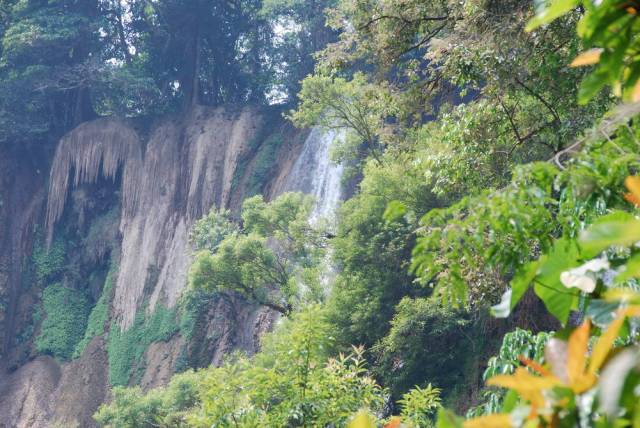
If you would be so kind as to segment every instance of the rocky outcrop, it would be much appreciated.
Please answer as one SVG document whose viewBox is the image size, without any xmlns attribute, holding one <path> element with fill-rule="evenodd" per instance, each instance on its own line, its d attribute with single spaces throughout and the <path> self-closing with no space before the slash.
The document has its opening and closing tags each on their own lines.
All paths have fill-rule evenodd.
<svg viewBox="0 0 640 428">
<path fill-rule="evenodd" d="M 100 235 L 110 237 L 104 241 L 118 241 L 116 245 L 93 245 L 94 254 L 72 256 L 86 265 L 99 260 L 103 271 L 106 256 L 118 262 L 118 271 L 108 312 L 111 328 L 128 329 L 140 311 L 152 312 L 156 306 L 174 307 L 187 286 L 187 275 L 192 256 L 188 233 L 194 222 L 214 207 L 229 207 L 237 211 L 247 192 L 243 185 L 250 179 L 262 142 L 275 132 L 282 141 L 274 155 L 275 163 L 261 187 L 267 199 L 287 189 L 287 178 L 301 151 L 306 134 L 294 130 L 277 115 L 254 108 L 218 108 L 196 107 L 188 114 L 161 119 L 145 124 L 128 119 L 102 118 L 81 125 L 62 139 L 50 159 L 40 159 L 36 165 L 28 156 L 0 154 L 0 295 L 5 303 L 0 310 L 4 347 L 13 357 L 0 362 L 0 412 L 4 417 L 0 427 L 93 426 L 92 414 L 110 395 L 108 358 L 105 337 L 94 337 L 80 357 L 63 364 L 47 356 L 37 356 L 32 341 L 37 332 L 20 345 L 17 335 L 29 321 L 39 298 L 37 288 L 25 288 L 23 272 L 31 257 L 34 230 L 41 229 L 49 242 L 60 233 L 60 224 L 66 222 L 64 230 L 87 231 L 84 224 L 113 211 L 114 221 L 101 221 Z M 203 312 L 191 339 L 178 334 L 166 342 L 151 343 L 142 357 L 138 381 L 144 389 L 164 384 L 189 355 L 187 365 L 197 367 L 221 363 L 225 355 L 239 348 L 252 355 L 258 347 L 260 336 L 271 328 L 277 317 L 273 312 L 238 300 L 217 298 Z M 86 292 L 95 300 L 100 295 L 99 282 L 81 277 L 75 288 L 87 287 Z"/>
<path fill-rule="evenodd" d="M 102 339 L 95 338 L 88 346 L 82 357 L 62 366 L 51 357 L 41 356 L 27 363 L 14 372 L 0 377 L 0 412 L 3 416 L 0 427 L 13 428 L 44 427 L 56 426 L 74 428 L 94 426 L 92 415 L 105 400 L 108 394 L 107 371 L 107 359 Z"/>
<path fill-rule="evenodd" d="M 129 328 L 144 299 L 148 299 L 148 310 L 152 310 L 158 302 L 170 307 L 174 306 L 186 284 L 187 271 L 190 263 L 189 231 L 192 224 L 214 206 L 225 207 L 229 205 L 234 177 L 240 160 L 244 158 L 261 131 L 263 118 L 256 109 L 247 108 L 232 112 L 222 108 L 214 109 L 199 107 L 183 118 L 160 121 L 154 126 L 146 139 L 141 138 L 131 123 L 115 119 L 101 119 L 80 126 L 61 141 L 52 165 L 47 212 L 47 225 L 50 236 L 56 221 L 63 214 L 68 187 L 94 182 L 101 177 L 114 179 L 121 169 L 121 189 L 122 211 L 120 230 L 122 237 L 122 249 L 113 305 L 113 315 L 122 328 Z"/>
<path fill-rule="evenodd" d="M 53 400 L 51 412 L 49 416 L 50 425 L 55 426 L 74 428 L 90 427 L 94 425 L 93 414 L 108 397 L 109 392 L 108 377 L 108 365 L 104 342 L 103 338 L 94 338 L 88 346 L 81 357 L 63 365 L 61 376 L 56 389 L 52 396 Z"/>
<path fill-rule="evenodd" d="M 52 400 L 61 377 L 61 368 L 51 357 L 39 357 L 10 374 L 5 374 L 0 379 L 0 412 L 3 416 L 0 427 L 7 428 L 47 427 L 50 417 L 54 407 Z"/>
<path fill-rule="evenodd" d="M 46 174 L 46 164 L 41 153 L 24 145 L 11 146 L 7 145 L 0 145 L 0 364 L 15 349 L 14 333 L 21 328 L 22 313 L 19 309 L 21 305 L 21 290 L 24 286 L 22 275 L 22 270 L 31 252 L 33 241 L 33 233 L 39 220 L 46 194 L 44 186 Z"/>
</svg>

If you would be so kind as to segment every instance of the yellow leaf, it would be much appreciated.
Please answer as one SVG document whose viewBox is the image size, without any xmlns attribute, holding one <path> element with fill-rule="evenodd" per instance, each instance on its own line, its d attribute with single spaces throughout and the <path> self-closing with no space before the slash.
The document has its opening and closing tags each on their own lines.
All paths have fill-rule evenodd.
<svg viewBox="0 0 640 428">
<path fill-rule="evenodd" d="M 634 197 L 634 199 L 640 199 L 640 176 L 628 176 L 625 180 L 625 185 Z M 638 88 L 638 84 L 636 84 L 636 88 Z M 635 88 L 634 91 L 635 93 Z"/>
<path fill-rule="evenodd" d="M 589 372 L 595 375 L 604 362 L 613 345 L 614 341 L 617 337 L 624 321 L 624 316 L 621 314 L 609 325 L 607 329 L 599 338 L 593 350 L 589 367 Z"/>
<path fill-rule="evenodd" d="M 499 386 L 511 389 L 515 391 L 524 399 L 530 402 L 533 406 L 538 407 L 544 406 L 544 398 L 542 391 L 550 389 L 561 384 L 560 380 L 554 376 L 546 376 L 542 377 L 533 375 L 526 368 L 518 367 L 513 375 L 498 375 L 491 378 L 487 381 L 487 385 L 492 386 Z"/>
<path fill-rule="evenodd" d="M 542 376 L 551 376 L 552 374 L 545 368 L 540 364 L 533 360 L 527 358 L 521 355 L 518 358 L 521 363 L 536 373 Z"/>
<path fill-rule="evenodd" d="M 577 67 L 595 64 L 599 62 L 601 54 L 603 50 L 599 48 L 593 48 L 595 49 L 590 49 L 580 54 L 571 62 L 570 67 Z"/>
<path fill-rule="evenodd" d="M 587 319 L 583 324 L 574 331 L 569 338 L 568 344 L 567 365 L 567 376 L 569 381 L 569 385 L 574 392 L 578 394 L 590 389 L 595 383 L 597 379 L 593 373 L 585 371 L 586 365 L 590 328 L 590 323 Z"/>
<path fill-rule="evenodd" d="M 604 297 L 603 295 L 605 301 L 610 302 L 624 301 L 625 302 L 640 301 L 640 293 L 639 293 L 628 288 L 615 288 L 605 292 Z"/>
<path fill-rule="evenodd" d="M 389 420 L 389 422 L 383 427 L 386 428 L 399 428 L 402 426 L 401 423 L 401 419 L 398 417 L 394 417 Z"/>
<path fill-rule="evenodd" d="M 507 414 L 492 414 L 490 415 L 482 416 L 465 421 L 463 425 L 464 428 L 511 428 L 513 427 L 510 416 Z"/>
<path fill-rule="evenodd" d="M 570 386 L 573 391 L 577 394 L 580 394 L 588 390 L 593 387 L 597 380 L 597 376 L 589 372 L 585 372 L 580 374 L 576 379 L 574 379 Z"/>
<path fill-rule="evenodd" d="M 640 317 L 640 306 L 633 305 L 635 306 L 630 306 L 625 309 L 624 312 L 624 316 L 627 317 Z"/>
<path fill-rule="evenodd" d="M 569 338 L 568 343 L 567 366 L 567 374 L 570 385 L 575 392 L 579 392 L 575 389 L 580 389 L 584 388 L 583 379 L 582 379 L 585 372 L 587 354 L 590 329 L 590 323 L 587 319 L 582 325 L 575 329 Z"/>
<path fill-rule="evenodd" d="M 632 102 L 636 102 L 640 101 L 640 81 L 634 85 L 634 87 L 631 96 L 631 100 Z"/>
<path fill-rule="evenodd" d="M 375 428 L 376 426 L 375 419 L 374 421 L 373 417 L 367 412 L 363 410 L 356 415 L 352 421 L 348 424 L 347 428 Z"/>
<path fill-rule="evenodd" d="M 625 199 L 626 200 L 631 203 L 637 207 L 640 207 L 640 199 L 635 196 L 636 195 L 631 193 L 627 193 L 623 195 Z"/>
</svg>

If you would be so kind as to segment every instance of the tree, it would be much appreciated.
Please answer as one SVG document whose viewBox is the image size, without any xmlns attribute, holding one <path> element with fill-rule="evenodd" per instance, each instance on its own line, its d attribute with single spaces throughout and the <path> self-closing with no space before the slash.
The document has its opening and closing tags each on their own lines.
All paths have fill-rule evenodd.
<svg viewBox="0 0 640 428">
<path fill-rule="evenodd" d="M 381 150 L 394 145 L 409 149 L 437 125 L 428 125 L 425 133 L 415 133 L 419 128 L 436 118 L 454 128 L 459 120 L 476 121 L 480 126 L 460 127 L 462 135 L 449 135 L 457 145 L 464 136 L 464 145 L 473 144 L 477 149 L 466 152 L 460 147 L 448 147 L 447 136 L 438 135 L 428 136 L 432 144 L 454 155 L 469 155 L 459 170 L 473 174 L 474 168 L 468 166 L 479 153 L 491 159 L 490 169 L 479 173 L 496 181 L 487 180 L 486 185 L 502 185 L 512 166 L 549 157 L 560 150 L 605 111 L 610 102 L 605 95 L 597 98 L 587 106 L 576 106 L 577 83 L 585 73 L 567 65 L 580 49 L 580 41 L 572 31 L 576 16 L 570 15 L 556 22 L 545 31 L 533 34 L 522 31 L 534 10 L 525 2 L 498 2 L 462 6 L 451 2 L 383 1 L 340 2 L 331 10 L 329 22 L 340 32 L 340 40 L 323 50 L 315 74 L 303 82 L 300 107 L 292 116 L 298 124 L 317 124 L 346 128 L 358 139 L 342 148 L 353 158 L 373 157 L 379 159 Z M 462 119 L 454 106 L 465 102 L 472 111 Z M 371 150 L 362 150 L 361 142 Z M 468 181 L 462 174 L 460 182 Z"/>
<path fill-rule="evenodd" d="M 304 80 L 299 94 L 300 104 L 296 111 L 292 111 L 290 116 L 296 126 L 305 127 L 319 125 L 329 129 L 346 131 L 346 137 L 335 149 L 336 161 L 344 162 L 365 159 L 370 156 L 378 162 L 383 162 L 381 157 L 384 146 L 384 133 L 387 124 L 385 120 L 397 112 L 391 92 L 381 86 L 369 83 L 363 73 L 356 73 L 351 81 L 338 77 L 334 78 L 320 75 L 310 76 Z"/>
<path fill-rule="evenodd" d="M 2 31 L 2 45 L 0 65 L 0 84 L 5 95 L 0 103 L 0 119 L 3 123 L 0 139 L 25 138 L 20 135 L 24 130 L 26 135 L 43 135 L 49 132 L 58 134 L 93 116 L 93 112 L 86 83 L 86 70 L 90 63 L 90 57 L 96 50 L 99 6 L 97 0 L 79 2 L 63 0 L 49 1 L 31 1 L 9 2 L 4 7 Z"/>
<path fill-rule="evenodd" d="M 242 212 L 243 228 L 237 232 L 227 227 L 226 235 L 217 245 L 199 252 L 191 269 L 190 282 L 194 288 L 241 296 L 252 302 L 266 306 L 285 315 L 290 314 L 295 304 L 304 298 L 318 299 L 322 295 L 316 269 L 322 253 L 323 240 L 318 232 L 310 227 L 308 221 L 313 200 L 298 193 L 285 193 L 268 204 L 259 195 L 244 201 Z M 203 224 L 199 223 L 196 230 L 203 231 Z M 208 219 L 209 224 L 217 223 Z"/>
<path fill-rule="evenodd" d="M 597 95 L 607 85 L 625 101 L 640 102 L 640 62 L 636 56 L 639 42 L 634 35 L 640 25 L 637 8 L 618 0 L 608 2 L 601 7 L 599 3 L 589 0 L 572 0 L 563 2 L 555 1 L 542 5 L 527 26 L 527 30 L 533 34 L 539 34 L 542 26 L 548 27 L 556 24 L 558 20 L 566 19 L 566 16 L 575 16 L 577 9 L 580 13 L 577 31 L 587 49 L 574 59 L 571 65 L 577 67 L 596 65 L 594 69 L 582 82 L 578 98 L 579 103 L 585 104 Z"/>
<path fill-rule="evenodd" d="M 416 299 L 404 298 L 398 305 L 388 333 L 373 349 L 377 357 L 375 371 L 382 384 L 389 388 L 394 398 L 398 399 L 415 385 L 430 382 L 448 392 L 452 392 L 453 387 L 462 380 L 465 358 L 473 348 L 467 336 L 470 331 L 468 314 L 453 311 L 443 307 L 433 300 L 422 298 Z"/>
<path fill-rule="evenodd" d="M 152 105 L 158 104 L 159 91 L 140 66 L 140 59 L 145 53 L 128 46 L 133 37 L 123 21 L 127 10 L 121 2 L 96 0 L 79 1 L 65 0 L 43 1 L 27 1 L 3 2 L 0 14 L 0 88 L 5 95 L 0 101 L 0 141 L 54 141 L 76 125 L 99 114 L 142 114 Z"/>
<path fill-rule="evenodd" d="M 218 105 L 225 102 L 262 101 L 269 82 L 265 80 L 269 70 L 265 66 L 264 54 L 269 45 L 272 35 L 269 25 L 259 14 L 261 2 L 257 0 L 244 0 L 233 2 L 218 0 L 163 0 L 156 2 L 137 2 L 131 10 L 134 15 L 132 27 L 140 34 L 141 47 L 148 54 L 148 67 L 162 91 L 183 100 L 186 107 L 196 104 Z"/>
<path fill-rule="evenodd" d="M 322 49 L 330 42 L 335 41 L 336 33 L 326 25 L 325 9 L 335 5 L 335 0 L 324 1 L 312 0 L 264 0 L 261 12 L 267 19 L 274 31 L 271 48 L 268 53 L 269 61 L 274 64 L 275 82 L 275 89 L 280 102 L 294 102 L 299 91 L 301 81 L 308 75 L 312 73 L 315 65 L 314 54 Z"/>
</svg>

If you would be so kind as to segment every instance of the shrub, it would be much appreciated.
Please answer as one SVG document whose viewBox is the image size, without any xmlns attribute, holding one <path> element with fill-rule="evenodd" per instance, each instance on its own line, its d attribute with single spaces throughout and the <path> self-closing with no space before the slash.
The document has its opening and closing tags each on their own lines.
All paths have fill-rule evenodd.
<svg viewBox="0 0 640 428">
<path fill-rule="evenodd" d="M 115 276 L 117 269 L 113 266 L 108 273 L 105 282 L 102 292 L 96 304 L 91 311 L 89 316 L 86 330 L 85 330 L 83 339 L 76 345 L 73 357 L 76 358 L 80 356 L 86 347 L 93 338 L 104 333 L 105 329 L 105 325 L 109 316 L 109 305 L 111 298 L 114 284 Z"/>
<path fill-rule="evenodd" d="M 167 387 L 157 389 L 143 395 L 139 388 L 114 388 L 114 401 L 101 407 L 95 417 L 99 424 L 112 427 L 127 426 L 131 427 L 230 426 L 267 426 L 271 427 L 300 426 L 345 426 L 352 413 L 361 408 L 369 408 L 374 411 L 382 411 L 384 392 L 371 378 L 364 367 L 361 349 L 356 349 L 353 354 L 333 359 L 327 359 L 327 349 L 333 339 L 329 334 L 329 326 L 321 309 L 315 306 L 296 313 L 291 320 L 284 320 L 277 331 L 265 337 L 263 350 L 252 359 L 237 357 L 219 368 L 211 367 L 197 372 L 189 371 L 174 377 Z"/>
<path fill-rule="evenodd" d="M 36 245 L 33 251 L 32 259 L 35 270 L 36 279 L 38 284 L 45 284 L 63 271 L 65 266 L 65 255 L 66 253 L 64 241 L 56 239 L 48 249 L 44 244 L 40 243 Z"/>
<path fill-rule="evenodd" d="M 143 368 L 141 364 L 143 355 L 149 345 L 155 342 L 168 341 L 178 330 L 176 319 L 176 310 L 158 305 L 153 313 L 147 316 L 144 310 L 140 310 L 136 316 L 134 323 L 129 329 L 122 331 L 114 321 L 110 329 L 107 346 L 109 365 L 109 380 L 112 386 L 124 385 L 128 384 L 136 367 L 138 376 L 142 376 Z"/>
<path fill-rule="evenodd" d="M 198 323 L 202 316 L 214 302 L 217 295 L 217 293 L 209 293 L 202 290 L 190 289 L 182 296 L 180 303 L 180 315 L 179 324 L 180 332 L 187 342 L 191 340 L 196 330 Z"/>
<path fill-rule="evenodd" d="M 41 353 L 50 355 L 63 360 L 69 359 L 72 355 L 77 343 L 82 339 L 90 309 L 89 301 L 82 292 L 56 284 L 52 284 L 43 291 L 42 300 L 46 318 L 42 324 L 40 333 L 36 340 L 36 349 Z"/>
<path fill-rule="evenodd" d="M 247 189 L 246 194 L 251 195 L 261 194 L 263 186 L 267 183 L 274 170 L 276 165 L 278 148 L 282 145 L 283 141 L 281 136 L 277 135 L 269 138 L 261 145 L 256 155 L 251 174 L 247 182 L 246 189 Z"/>
<path fill-rule="evenodd" d="M 425 387 L 421 389 L 418 385 L 405 394 L 398 402 L 401 407 L 401 416 L 403 421 L 407 423 L 410 427 L 425 428 L 434 426 L 434 421 L 437 410 L 441 407 L 441 402 L 440 395 L 441 389 L 433 387 L 430 383 Z"/>
<path fill-rule="evenodd" d="M 487 380 L 496 375 L 509 374 L 513 374 L 517 368 L 521 365 L 520 357 L 524 357 L 532 361 L 542 363 L 544 359 L 544 346 L 553 334 L 542 332 L 535 335 L 529 331 L 517 328 L 515 331 L 508 333 L 504 336 L 502 344 L 497 354 L 489 359 L 486 370 L 483 375 L 483 380 Z M 497 412 L 500 408 L 505 394 L 504 391 L 496 388 L 485 388 L 481 394 L 483 399 L 483 403 L 469 410 L 467 417 L 475 416 Z"/>
<path fill-rule="evenodd" d="M 459 381 L 464 369 L 460 362 L 467 356 L 469 342 L 464 330 L 468 324 L 465 314 L 442 307 L 432 300 L 423 298 L 405 298 L 396 306 L 396 314 L 392 320 L 390 332 L 373 348 L 378 357 L 378 365 L 376 369 L 384 385 L 390 388 L 394 397 L 399 398 L 413 386 L 428 381 L 445 390 Z M 425 363 L 425 355 L 428 355 L 428 364 Z"/>
</svg>

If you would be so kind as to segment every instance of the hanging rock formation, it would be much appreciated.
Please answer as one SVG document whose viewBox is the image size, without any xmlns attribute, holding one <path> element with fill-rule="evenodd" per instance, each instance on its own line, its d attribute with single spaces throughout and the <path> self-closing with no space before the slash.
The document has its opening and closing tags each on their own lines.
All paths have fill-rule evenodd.
<svg viewBox="0 0 640 428">
<path fill-rule="evenodd" d="M 154 127 L 146 141 L 142 140 L 131 124 L 118 119 L 102 119 L 82 125 L 63 139 L 57 150 L 52 167 L 47 212 L 47 225 L 50 237 L 54 225 L 63 213 L 68 187 L 95 181 L 101 176 L 114 180 L 121 168 L 121 189 L 122 211 L 120 226 L 122 241 L 119 268 L 116 284 L 112 315 L 123 329 L 130 327 L 144 299 L 148 299 L 150 312 L 158 302 L 170 307 L 175 305 L 186 284 L 190 260 L 189 231 L 194 222 L 208 212 L 211 207 L 228 207 L 234 178 L 239 161 L 247 156 L 253 140 L 257 138 L 262 126 L 262 117 L 256 109 L 246 108 L 234 113 L 222 108 L 214 109 L 199 107 L 184 119 L 163 121 Z"/>
<path fill-rule="evenodd" d="M 66 230 L 81 234 L 80 241 L 87 242 L 87 224 L 96 206 L 115 201 L 112 207 L 102 207 L 115 213 L 114 221 L 101 226 L 101 234 L 107 234 L 118 241 L 108 252 L 103 244 L 90 256 L 72 255 L 85 262 L 108 257 L 118 266 L 108 310 L 108 327 L 125 331 L 133 325 L 137 314 L 154 312 L 159 305 L 165 308 L 174 307 L 185 290 L 193 250 L 189 241 L 189 231 L 193 223 L 214 207 L 225 207 L 237 212 L 246 192 L 243 186 L 251 177 L 256 155 L 261 149 L 262 142 L 275 132 L 282 143 L 275 148 L 274 163 L 262 185 L 262 191 L 268 199 L 287 189 L 283 186 L 302 148 L 302 134 L 283 122 L 279 113 L 257 108 L 211 108 L 198 106 L 187 114 L 157 120 L 148 127 L 128 119 L 102 118 L 81 125 L 61 139 L 50 159 L 41 161 L 41 171 L 33 165 L 15 165 L 0 174 L 0 196 L 11 205 L 0 205 L 0 218 L 13 219 L 14 230 L 3 226 L 7 232 L 0 235 L 0 291 L 8 302 L 0 317 L 6 350 L 0 369 L 0 413 L 6 416 L 0 427 L 91 426 L 98 405 L 110 398 L 108 347 L 104 337 L 95 337 L 79 357 L 63 363 L 37 353 L 34 345 L 38 324 L 30 339 L 22 339 L 40 299 L 38 287 L 24 287 L 30 279 L 20 272 L 30 264 L 37 230 L 42 230 L 46 242 L 50 244 Z M 148 388 L 165 383 L 188 352 L 197 366 L 221 363 L 224 356 L 238 348 L 250 354 L 256 351 L 261 334 L 272 328 L 276 314 L 246 302 L 214 299 L 200 320 L 190 344 L 178 331 L 170 340 L 153 343 L 146 349 L 138 366 L 139 377 L 129 380 Z M 65 279 L 65 285 L 83 291 L 90 279 L 91 267 L 84 266 L 81 275 Z M 97 299 L 102 291 L 86 288 L 83 292 Z M 8 192 L 19 179 L 22 183 L 14 192 Z M 8 171 L 20 172 L 14 180 Z M 79 246 L 73 251 L 88 251 Z M 48 189 L 44 187 L 48 175 Z"/>
<path fill-rule="evenodd" d="M 316 129 L 309 133 L 297 131 L 283 121 L 279 112 L 249 107 L 239 109 L 196 107 L 187 114 L 161 119 L 145 126 L 131 119 L 103 118 L 84 123 L 62 138 L 49 159 L 34 159 L 27 153 L 1 153 L 0 177 L 0 296 L 5 304 L 0 307 L 3 358 L 0 362 L 0 427 L 91 427 L 97 406 L 110 399 L 110 336 L 134 327 L 142 314 L 149 316 L 160 308 L 175 308 L 186 289 L 193 252 L 188 235 L 193 224 L 213 207 L 225 207 L 237 214 L 242 201 L 257 185 L 268 200 L 285 191 L 303 191 L 316 197 L 314 218 L 333 214 L 341 198 L 340 179 L 343 169 L 329 162 L 329 147 L 335 136 Z M 179 329 L 167 339 L 152 342 L 132 365 L 128 384 L 138 384 L 147 389 L 164 384 L 179 367 L 217 365 L 233 350 L 255 353 L 262 334 L 272 328 L 277 314 L 245 301 L 209 296 L 187 338 Z M 70 273 L 57 277 L 58 282 L 87 296 L 94 306 L 103 292 L 108 265 L 117 266 L 107 301 L 108 316 L 104 333 L 95 335 L 80 354 L 65 363 L 36 351 L 35 341 L 42 323 L 33 315 L 39 311 L 43 283 L 33 285 L 33 274 L 28 275 L 36 246 L 54 245 L 57 239 L 72 240 L 72 252 L 65 259 L 74 266 Z M 274 165 L 264 165 L 267 158 Z"/>
</svg>

